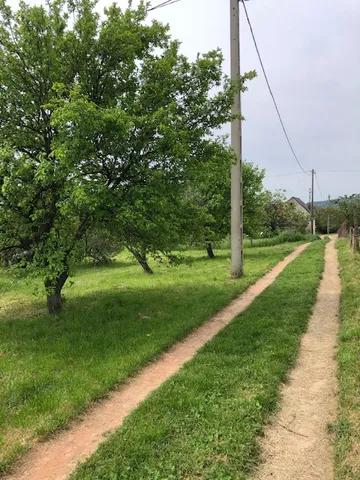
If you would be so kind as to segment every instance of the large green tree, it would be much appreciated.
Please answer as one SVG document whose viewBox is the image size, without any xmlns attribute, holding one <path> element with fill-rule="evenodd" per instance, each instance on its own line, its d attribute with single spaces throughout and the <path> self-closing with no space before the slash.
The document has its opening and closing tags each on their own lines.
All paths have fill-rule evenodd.
<svg viewBox="0 0 360 480">
<path fill-rule="evenodd" d="M 163 178 L 162 173 L 151 178 L 146 186 L 134 188 L 129 194 L 130 201 L 124 202 L 113 224 L 113 228 L 118 232 L 118 237 L 122 244 L 125 245 L 142 267 L 146 273 L 153 273 L 148 263 L 148 255 L 158 258 L 173 259 L 173 251 L 193 241 L 200 240 L 203 230 L 208 218 L 206 210 L 193 203 L 187 196 L 186 182 L 173 182 L 170 186 Z"/>
<path fill-rule="evenodd" d="M 359 223 L 360 213 L 360 194 L 354 194 L 350 195 L 345 195 L 334 200 L 334 204 L 339 207 L 340 216 L 343 222 L 347 222 L 348 227 L 354 226 L 354 213 L 358 216 L 357 220 Z"/>
<path fill-rule="evenodd" d="M 243 210 L 244 224 L 244 233 L 252 238 L 258 236 L 263 227 L 265 216 L 265 206 L 269 196 L 269 192 L 264 187 L 263 182 L 265 175 L 265 170 L 258 167 L 251 163 L 244 162 L 243 167 L 243 202 L 244 206 Z"/>
<path fill-rule="evenodd" d="M 209 258 L 214 258 L 212 243 L 220 241 L 230 235 L 231 200 L 231 166 L 234 161 L 234 153 L 224 142 L 224 138 L 222 142 L 218 142 L 216 151 L 207 164 L 197 170 L 192 191 L 195 203 L 204 208 L 208 212 L 210 221 L 206 225 L 206 229 L 204 234 Z M 258 234 L 264 224 L 264 209 L 269 193 L 264 189 L 263 180 L 266 172 L 251 163 L 244 161 L 242 170 L 243 176 L 243 215 L 244 233 L 252 237 Z"/>
<path fill-rule="evenodd" d="M 159 175 L 170 186 L 183 182 L 189 169 L 208 160 L 204 155 L 214 131 L 231 119 L 230 109 L 235 93 L 244 89 L 244 80 L 254 75 L 250 73 L 232 84 L 222 73 L 223 56 L 219 50 L 200 55 L 193 63 L 179 53 L 179 43 L 171 39 L 168 27 L 156 22 L 146 23 L 146 6 L 142 3 L 135 10 L 130 6 L 124 10 L 115 5 L 108 8 L 100 19 L 92 0 L 50 0 L 43 6 L 30 6 L 21 1 L 18 11 L 14 12 L 1 0 L 0 11 L 0 252 L 30 252 L 31 267 L 43 277 L 51 314 L 62 309 L 61 290 L 68 277 L 79 244 L 94 223 L 109 221 L 121 212 L 123 204 L 129 204 L 134 187 L 145 189 L 152 184 L 154 175 Z"/>
</svg>

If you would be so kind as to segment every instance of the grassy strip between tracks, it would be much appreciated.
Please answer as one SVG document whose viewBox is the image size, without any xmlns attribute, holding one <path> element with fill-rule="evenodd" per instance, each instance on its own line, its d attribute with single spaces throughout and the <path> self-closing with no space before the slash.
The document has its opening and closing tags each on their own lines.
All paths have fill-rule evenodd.
<svg viewBox="0 0 360 480">
<path fill-rule="evenodd" d="M 315 242 L 299 257 L 286 268 L 273 285 L 257 298 L 249 309 L 237 318 L 210 342 L 187 364 L 128 417 L 123 426 L 108 439 L 91 458 L 71 476 L 71 480 L 165 480 L 206 479 L 212 480 L 245 479 L 259 458 L 259 446 L 257 438 L 262 433 L 264 424 L 277 405 L 279 386 L 286 378 L 290 367 L 294 365 L 297 356 L 301 335 L 306 329 L 309 316 L 316 299 L 317 289 L 323 271 L 325 242 Z"/>
<path fill-rule="evenodd" d="M 336 435 L 335 464 L 335 479 L 340 480 L 360 480 L 360 474 L 360 254 L 354 255 L 350 249 L 347 241 L 342 240 L 337 243 L 339 251 L 340 270 L 342 285 L 342 292 L 340 318 L 341 324 L 339 352 L 338 356 L 339 366 L 339 397 L 338 418 L 335 428 Z"/>
<path fill-rule="evenodd" d="M 155 265 L 155 275 L 145 275 L 135 262 L 123 255 L 110 266 L 80 265 L 73 279 L 74 285 L 67 284 L 64 293 L 66 297 L 65 310 L 59 315 L 51 317 L 44 313 L 39 302 L 31 293 L 38 283 L 36 280 L 16 279 L 6 270 L 0 270 L 0 473 L 8 470 L 17 458 L 34 444 L 37 439 L 44 439 L 51 433 L 64 426 L 97 399 L 102 397 L 148 362 L 210 317 L 296 248 L 297 243 L 245 250 L 245 276 L 237 281 L 229 280 L 230 260 L 228 251 L 219 252 L 216 259 L 208 260 L 203 252 L 188 252 L 192 262 L 168 268 L 164 265 Z"/>
</svg>

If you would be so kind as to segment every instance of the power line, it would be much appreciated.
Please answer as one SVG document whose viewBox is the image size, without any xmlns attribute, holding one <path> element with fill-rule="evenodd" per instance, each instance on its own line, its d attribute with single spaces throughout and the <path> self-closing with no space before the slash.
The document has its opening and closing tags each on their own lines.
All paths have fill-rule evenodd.
<svg viewBox="0 0 360 480">
<path fill-rule="evenodd" d="M 289 176 L 302 175 L 305 173 L 303 172 L 295 172 L 293 173 L 282 174 L 267 176 L 264 177 L 267 178 L 271 178 L 284 177 Z M 305 172 L 306 174 L 308 173 L 306 172 Z"/>
<path fill-rule="evenodd" d="M 277 113 L 284 133 L 287 141 L 294 157 L 299 166 L 304 173 L 309 174 L 303 167 L 300 162 L 296 154 L 289 137 L 286 129 L 281 115 L 274 95 L 272 90 L 270 84 L 263 62 L 258 46 L 255 36 L 254 32 L 244 0 L 241 1 L 243 5 L 247 20 L 257 53 L 266 82 L 271 96 Z"/>
<path fill-rule="evenodd" d="M 245 4 L 245 0 L 240 0 L 243 4 L 246 16 L 255 46 L 264 75 L 267 85 L 275 107 L 277 113 L 284 133 L 292 153 L 296 161 L 301 169 L 306 175 L 310 175 L 303 167 L 299 160 L 298 156 L 296 154 L 291 142 L 281 115 L 274 95 L 272 91 L 268 77 L 265 69 L 252 26 L 247 9 Z M 152 11 L 177 3 L 181 0 L 167 0 L 155 6 L 148 9 L 148 11 Z"/>
<path fill-rule="evenodd" d="M 317 172 L 324 173 L 353 173 L 355 172 L 360 173 L 360 169 L 326 169 L 322 170 L 317 170 Z M 273 178 L 291 176 L 298 175 L 302 175 L 308 172 L 295 172 L 291 173 L 282 174 L 270 175 L 266 175 L 265 178 Z"/>
<path fill-rule="evenodd" d="M 284 133 L 292 153 L 302 172 L 298 172 L 289 174 L 284 174 L 271 176 L 267 176 L 264 178 L 272 178 L 286 176 L 290 176 L 294 175 L 303 174 L 310 175 L 310 173 L 304 169 L 293 147 L 288 134 L 279 109 L 268 78 L 264 65 L 257 42 L 251 22 L 245 3 L 245 0 L 240 0 L 243 4 L 244 9 L 250 30 L 257 53 L 264 76 L 271 96 L 278 116 Z M 166 0 L 161 3 L 155 6 L 148 9 L 149 12 L 180 2 L 182 0 Z M 317 170 L 323 172 L 360 172 L 360 169 L 347 169 L 337 170 Z M 320 192 L 321 194 L 321 189 L 318 185 Z M 317 183 L 318 183 L 317 178 L 316 179 Z"/>
<path fill-rule="evenodd" d="M 167 0 L 155 6 L 148 9 L 147 12 L 152 11 L 165 7 L 169 5 L 171 5 L 175 3 L 177 3 L 181 0 Z"/>
<path fill-rule="evenodd" d="M 303 184 L 307 179 L 306 178 L 302 178 L 296 185 L 293 189 L 289 190 L 286 190 L 287 194 L 290 194 L 297 190 L 299 186 Z"/>
<path fill-rule="evenodd" d="M 331 173 L 338 173 L 355 172 L 360 172 L 360 169 L 329 169 L 325 170 L 317 170 L 318 172 Z"/>
<path fill-rule="evenodd" d="M 323 200 L 327 200 L 326 199 L 323 194 L 320 187 L 317 176 L 317 172 L 316 171 L 315 177 L 316 183 L 321 196 L 322 196 Z"/>
<path fill-rule="evenodd" d="M 283 130 L 287 141 L 295 159 L 302 171 L 294 173 L 281 175 L 267 176 L 264 178 L 272 178 L 284 176 L 290 176 L 299 174 L 303 173 L 307 175 L 311 175 L 302 166 L 297 156 L 289 138 L 288 134 L 283 121 L 267 75 L 257 42 L 254 32 L 247 9 L 245 4 L 245 0 L 240 0 L 243 4 L 244 9 L 249 27 L 258 56 L 265 79 L 271 96 L 277 113 Z M 155 6 L 148 9 L 149 12 L 180 2 L 182 0 L 166 0 L 161 3 Z M 360 172 L 360 169 L 347 169 L 337 170 L 317 170 L 323 172 Z"/>
</svg>

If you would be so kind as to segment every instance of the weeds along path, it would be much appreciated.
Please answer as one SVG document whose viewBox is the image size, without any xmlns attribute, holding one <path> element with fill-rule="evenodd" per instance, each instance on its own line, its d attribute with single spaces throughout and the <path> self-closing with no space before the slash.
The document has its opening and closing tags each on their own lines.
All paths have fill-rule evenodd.
<svg viewBox="0 0 360 480">
<path fill-rule="evenodd" d="M 302 340 L 300 352 L 297 364 L 290 376 L 289 383 L 282 388 L 282 403 L 272 425 L 268 427 L 262 444 L 263 450 L 263 462 L 253 480 L 313 480 L 318 479 L 333 480 L 333 443 L 328 426 L 336 420 L 337 392 L 336 361 L 335 356 L 336 352 L 341 285 L 338 270 L 338 259 L 333 240 L 326 246 L 324 275 L 319 288 L 317 300 L 307 331 Z"/>
<path fill-rule="evenodd" d="M 50 440 L 35 447 L 30 453 L 26 455 L 21 465 L 15 473 L 4 478 L 8 480 L 65 480 L 72 471 L 76 468 L 77 464 L 93 453 L 105 438 L 107 433 L 112 431 L 119 427 L 132 410 L 195 355 L 197 351 L 250 305 L 256 297 L 275 281 L 277 277 L 285 268 L 289 264 L 306 249 L 309 243 L 299 247 L 228 306 L 196 330 L 186 338 L 172 347 L 155 362 L 146 367 L 116 391 L 110 394 L 108 398 L 92 407 L 78 422 L 72 424 L 69 429 L 56 435 Z"/>
</svg>

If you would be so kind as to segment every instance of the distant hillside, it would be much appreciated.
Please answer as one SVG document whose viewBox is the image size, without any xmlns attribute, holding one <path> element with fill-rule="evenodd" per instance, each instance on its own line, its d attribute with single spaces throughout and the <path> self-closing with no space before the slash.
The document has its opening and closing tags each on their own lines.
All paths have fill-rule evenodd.
<svg viewBox="0 0 360 480">
<path fill-rule="evenodd" d="M 330 201 L 331 202 L 327 201 L 314 201 L 314 206 L 317 207 L 326 207 L 331 204 L 333 206 L 337 208 L 339 206 L 335 204 Z"/>
</svg>

